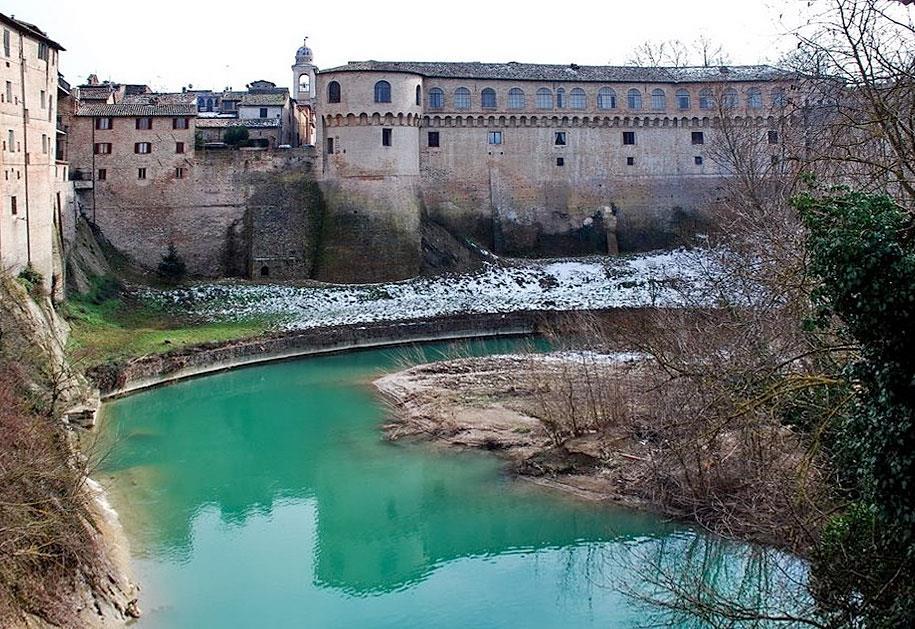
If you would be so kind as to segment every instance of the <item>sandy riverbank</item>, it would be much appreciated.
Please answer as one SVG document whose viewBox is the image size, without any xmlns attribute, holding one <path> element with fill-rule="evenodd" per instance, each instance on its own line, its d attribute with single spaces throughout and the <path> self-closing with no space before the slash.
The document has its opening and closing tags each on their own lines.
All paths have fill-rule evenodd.
<svg viewBox="0 0 915 629">
<path fill-rule="evenodd" d="M 642 364 L 640 357 L 632 354 L 553 353 L 465 358 L 417 366 L 379 378 L 374 384 L 392 406 L 393 419 L 383 427 L 388 439 L 424 441 L 443 447 L 487 450 L 507 460 L 512 471 L 527 480 L 593 500 L 607 500 L 635 507 L 656 511 L 658 506 L 642 493 L 639 479 L 646 471 L 645 447 L 636 436 L 614 430 L 588 431 L 557 446 L 550 433 L 550 417 L 554 412 L 545 394 L 566 382 L 573 382 L 572 398 L 580 398 L 583 380 L 594 378 L 636 378 Z"/>
</svg>

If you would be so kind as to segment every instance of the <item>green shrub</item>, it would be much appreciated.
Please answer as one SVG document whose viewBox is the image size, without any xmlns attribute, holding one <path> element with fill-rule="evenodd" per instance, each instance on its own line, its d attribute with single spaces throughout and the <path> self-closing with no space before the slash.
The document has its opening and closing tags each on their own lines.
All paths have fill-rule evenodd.
<svg viewBox="0 0 915 629">
<path fill-rule="evenodd" d="M 174 244 L 170 244 L 167 253 L 161 257 L 162 259 L 158 266 L 158 273 L 161 279 L 167 282 L 174 283 L 180 282 L 186 276 L 186 265 L 182 257 L 178 254 Z"/>
</svg>

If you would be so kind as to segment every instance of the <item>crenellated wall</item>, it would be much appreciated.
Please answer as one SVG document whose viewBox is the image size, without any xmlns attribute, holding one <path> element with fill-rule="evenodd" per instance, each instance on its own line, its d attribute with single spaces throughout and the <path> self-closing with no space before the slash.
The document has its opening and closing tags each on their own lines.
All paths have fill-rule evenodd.
<svg viewBox="0 0 915 629">
<path fill-rule="evenodd" d="M 385 220 L 403 227 L 406 213 L 420 211 L 453 231 L 468 236 L 503 255 L 544 256 L 642 250 L 680 244 L 714 221 L 715 205 L 728 172 L 714 158 L 721 116 L 758 130 L 760 144 L 769 142 L 768 130 L 777 127 L 787 84 L 776 69 L 763 67 L 680 69 L 678 82 L 665 82 L 672 74 L 666 69 L 531 66 L 523 64 L 451 64 L 380 62 L 357 62 L 319 73 L 317 91 L 319 174 L 323 185 L 355 213 L 360 202 L 372 217 L 371 230 L 379 230 Z M 390 84 L 391 102 L 376 102 L 375 86 L 381 80 Z M 630 78 L 617 81 L 575 80 L 605 72 Z M 477 74 L 518 74 L 516 79 L 480 78 Z M 411 187 L 417 191 L 416 203 L 407 203 L 404 196 Z M 398 247 L 406 236 L 418 242 L 419 234 L 397 233 Z M 339 254 L 359 241 L 341 244 Z M 653 79 L 634 80 L 642 72 Z"/>
</svg>

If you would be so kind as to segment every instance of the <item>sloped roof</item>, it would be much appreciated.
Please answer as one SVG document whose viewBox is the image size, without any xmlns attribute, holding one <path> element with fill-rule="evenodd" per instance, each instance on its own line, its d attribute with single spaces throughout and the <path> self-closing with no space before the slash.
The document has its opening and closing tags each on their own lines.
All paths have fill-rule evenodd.
<svg viewBox="0 0 915 629">
<path fill-rule="evenodd" d="M 280 92 L 278 93 L 247 93 L 242 96 L 241 101 L 241 106 L 283 106 L 289 98 L 288 92 Z"/>
<path fill-rule="evenodd" d="M 107 100 L 114 91 L 111 85 L 104 85 L 102 86 L 79 86 L 78 89 L 79 90 L 78 95 L 81 100 Z"/>
<path fill-rule="evenodd" d="M 248 128 L 271 128 L 280 126 L 280 120 L 276 118 L 253 118 L 249 119 L 237 118 L 198 118 L 196 124 L 197 128 L 225 128 L 237 126 L 242 126 Z"/>
<path fill-rule="evenodd" d="M 196 116 L 197 110 L 195 105 L 179 104 L 170 104 L 150 105 L 126 103 L 108 104 L 101 104 L 89 103 L 80 105 L 76 113 L 77 116 L 137 117 L 176 116 Z"/>
<path fill-rule="evenodd" d="M 196 102 L 196 95 L 184 92 L 177 92 L 175 93 L 157 93 L 129 94 L 124 96 L 121 101 L 122 104 L 159 105 L 166 105 L 181 104 L 194 105 Z"/>
<path fill-rule="evenodd" d="M 46 33 L 33 24 L 0 13 L 0 21 L 22 31 L 26 34 L 42 41 L 46 43 L 50 46 L 60 51 L 66 51 L 64 47 L 49 38 Z"/>
<path fill-rule="evenodd" d="M 769 65 L 694 67 L 583 66 L 575 64 L 561 65 L 516 63 L 444 62 L 396 62 L 358 61 L 334 68 L 322 70 L 320 74 L 361 71 L 407 73 L 433 78 L 462 78 L 466 79 L 560 81 L 599 82 L 640 82 L 663 83 L 759 81 L 784 80 L 793 77 L 791 73 Z"/>
</svg>

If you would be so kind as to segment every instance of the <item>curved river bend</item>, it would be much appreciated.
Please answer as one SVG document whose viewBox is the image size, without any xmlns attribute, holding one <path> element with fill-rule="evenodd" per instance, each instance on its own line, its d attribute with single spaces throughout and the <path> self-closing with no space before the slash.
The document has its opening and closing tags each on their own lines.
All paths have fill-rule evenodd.
<svg viewBox="0 0 915 629">
<path fill-rule="evenodd" d="M 683 548 L 699 536 L 653 516 L 577 501 L 504 476 L 497 458 L 481 453 L 443 453 L 421 446 L 386 443 L 379 428 L 387 411 L 368 383 L 381 372 L 396 369 L 398 349 L 348 353 L 252 367 L 170 385 L 106 403 L 100 436 L 110 450 L 100 471 L 130 540 L 135 576 L 142 586 L 140 627 L 194 628 L 209 627 L 627 627 L 646 620 L 645 612 L 610 585 L 638 579 L 634 564 L 617 559 L 645 550 Z M 512 341 L 489 341 L 474 348 L 477 353 L 504 352 L 518 345 Z M 443 346 L 426 346 L 423 351 L 432 358 Z"/>
</svg>

